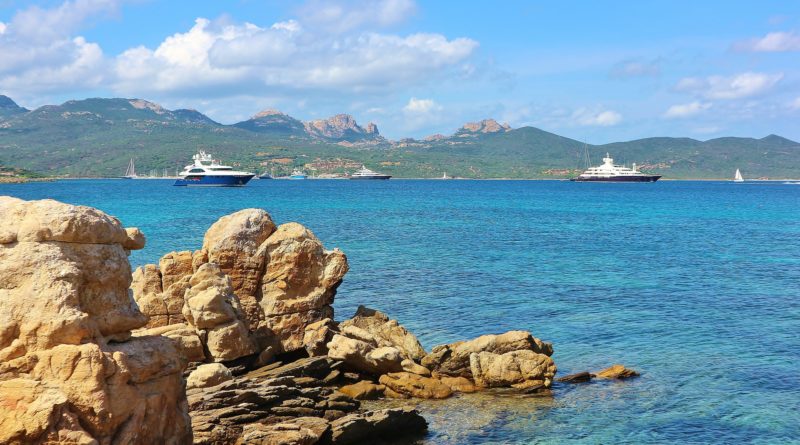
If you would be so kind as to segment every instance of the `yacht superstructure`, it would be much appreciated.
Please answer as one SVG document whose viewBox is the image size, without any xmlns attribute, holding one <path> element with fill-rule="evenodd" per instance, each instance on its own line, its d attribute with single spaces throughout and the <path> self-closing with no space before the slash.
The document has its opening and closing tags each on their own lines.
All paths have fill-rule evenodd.
<svg viewBox="0 0 800 445">
<path fill-rule="evenodd" d="M 220 164 L 220 162 L 204 151 L 200 151 L 193 156 L 193 164 L 187 165 L 181 173 L 173 185 L 178 186 L 226 186 L 230 187 L 239 186 L 243 186 L 256 175 L 250 172 L 236 171 L 232 167 Z"/>
<path fill-rule="evenodd" d="M 571 181 L 586 182 L 655 182 L 662 176 L 643 173 L 638 171 L 635 162 L 630 168 L 613 164 L 613 158 L 607 153 L 602 165 L 590 168 L 577 177 L 571 179 Z"/>
</svg>

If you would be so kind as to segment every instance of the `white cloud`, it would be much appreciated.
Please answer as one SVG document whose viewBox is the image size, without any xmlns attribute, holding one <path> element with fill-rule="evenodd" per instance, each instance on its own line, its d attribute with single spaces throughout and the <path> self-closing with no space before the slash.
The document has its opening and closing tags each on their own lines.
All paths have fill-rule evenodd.
<svg viewBox="0 0 800 445">
<path fill-rule="evenodd" d="M 769 90 L 783 78 L 783 73 L 770 74 L 762 73 L 746 72 L 731 77 L 717 76 L 712 76 L 704 78 L 682 78 L 674 88 L 678 91 L 687 92 L 711 99 L 740 99 L 761 94 Z"/>
<path fill-rule="evenodd" d="M 403 111 L 409 114 L 427 114 L 438 111 L 442 110 L 441 106 L 431 99 L 419 99 L 412 97 L 406 105 L 404 106 Z"/>
<path fill-rule="evenodd" d="M 695 101 L 690 103 L 674 105 L 668 108 L 668 110 L 664 113 L 664 117 L 669 118 L 680 118 L 692 116 L 710 108 L 712 103 Z"/>
<path fill-rule="evenodd" d="M 792 32 L 773 32 L 767 34 L 763 37 L 740 42 L 734 45 L 735 49 L 742 51 L 767 52 L 777 52 L 800 51 L 800 36 Z"/>
<path fill-rule="evenodd" d="M 367 27 L 386 27 L 402 22 L 416 11 L 416 3 L 411 0 L 367 0 L 345 1 L 332 1 L 312 0 L 303 5 L 299 10 L 301 20 L 326 31 L 340 33 Z"/>
<path fill-rule="evenodd" d="M 800 97 L 798 97 L 794 99 L 794 101 L 790 104 L 790 108 L 797 110 L 800 110 Z"/>
<path fill-rule="evenodd" d="M 131 48 L 116 58 L 116 90 L 123 93 L 162 92 L 176 93 L 189 89 L 214 87 L 214 94 L 228 94 L 246 89 L 253 93 L 266 89 L 281 88 L 288 90 L 323 90 L 339 92 L 389 91 L 394 88 L 427 81 L 440 72 L 453 69 L 470 56 L 478 44 L 467 38 L 448 39 L 440 34 L 420 33 L 404 36 L 370 32 L 343 36 L 313 33 L 297 22 L 284 22 L 265 28 L 250 24 L 223 24 L 200 18 L 189 31 L 168 37 L 154 50 L 142 47 Z"/>
<path fill-rule="evenodd" d="M 25 94 L 72 91 L 93 87 L 101 83 L 106 75 L 105 62 L 101 48 L 95 43 L 88 42 L 82 37 L 73 35 L 74 31 L 92 17 L 110 13 L 116 10 L 117 2 L 113 0 L 76 0 L 67 1 L 56 7 L 45 9 L 35 6 L 17 12 L 8 23 L 3 23 L 0 28 L 0 82 L 6 91 Z"/>
<path fill-rule="evenodd" d="M 616 111 L 610 110 L 590 110 L 586 108 L 579 108 L 572 113 L 571 117 L 573 121 L 579 125 L 586 126 L 612 126 L 616 125 L 622 121 L 622 115 Z"/>
</svg>

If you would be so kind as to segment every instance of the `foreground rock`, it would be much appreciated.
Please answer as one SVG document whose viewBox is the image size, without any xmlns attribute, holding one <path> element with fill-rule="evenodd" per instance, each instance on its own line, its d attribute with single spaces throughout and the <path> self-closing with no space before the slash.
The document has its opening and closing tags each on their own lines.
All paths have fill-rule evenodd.
<svg viewBox="0 0 800 445">
<path fill-rule="evenodd" d="M 572 374 L 556 379 L 556 381 L 564 383 L 581 383 L 588 382 L 597 375 L 587 372 L 582 372 L 578 373 Z"/>
<path fill-rule="evenodd" d="M 394 440 L 408 436 L 418 435 L 427 429 L 427 422 L 416 410 L 409 408 L 388 409 L 360 414 L 354 414 L 338 419 L 332 423 L 333 437 L 334 444 L 343 445 L 369 443 L 378 439 L 385 440 L 389 439 Z"/>
<path fill-rule="evenodd" d="M 126 250 L 142 246 L 144 240 L 136 230 L 126 231 L 116 219 L 94 209 L 47 200 L 26 202 L 15 198 L 0 197 L 0 407 L 0 443 L 142 443 L 191 444 L 191 432 L 183 386 L 182 374 L 185 364 L 172 341 L 158 336 L 131 337 L 131 330 L 144 326 L 147 320 L 127 294 L 132 279 Z"/>
<path fill-rule="evenodd" d="M 186 389 L 204 388 L 218 385 L 233 378 L 232 374 L 228 368 L 221 364 L 217 363 L 199 365 L 187 378 Z"/>
<path fill-rule="evenodd" d="M 379 347 L 393 347 L 401 352 L 403 357 L 417 362 L 421 360 L 426 354 L 416 336 L 409 332 L 395 320 L 391 319 L 383 313 L 376 310 L 367 308 L 364 306 L 359 306 L 356 313 L 352 318 L 341 323 L 340 328 L 344 329 L 348 326 L 354 326 L 370 333 Z"/>
<path fill-rule="evenodd" d="M 473 353 L 470 357 L 470 370 L 476 385 L 487 388 L 511 386 L 520 389 L 527 389 L 541 386 L 546 388 L 551 386 L 552 380 L 557 370 L 554 362 L 549 356 L 528 350 L 520 350 L 499 354 L 488 352 Z"/>
<path fill-rule="evenodd" d="M 510 331 L 499 335 L 485 335 L 469 341 L 459 342 L 434 347 L 431 352 L 422 359 L 421 364 L 432 371 L 448 376 L 472 378 L 470 355 L 474 353 L 486 352 L 496 354 L 504 354 L 509 352 L 525 350 L 548 356 L 552 355 L 553 351 L 552 345 L 535 338 L 527 331 Z"/>
<path fill-rule="evenodd" d="M 369 333 L 353 326 L 345 327 L 341 334 L 336 334 L 328 344 L 328 356 L 333 359 L 340 360 L 351 369 L 368 373 L 378 376 L 387 373 L 401 371 L 403 358 L 399 350 L 393 347 L 379 347 L 376 339 Z"/>
<path fill-rule="evenodd" d="M 427 399 L 442 399 L 452 396 L 452 389 L 437 379 L 426 377 L 411 373 L 405 372 L 399 372 L 382 375 L 379 382 L 395 393 L 406 396 Z"/>
</svg>

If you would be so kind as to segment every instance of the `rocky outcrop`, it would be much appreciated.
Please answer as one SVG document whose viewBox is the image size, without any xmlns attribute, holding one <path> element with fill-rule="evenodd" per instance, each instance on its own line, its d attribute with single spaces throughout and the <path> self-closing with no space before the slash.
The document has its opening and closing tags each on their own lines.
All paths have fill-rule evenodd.
<svg viewBox="0 0 800 445">
<path fill-rule="evenodd" d="M 615 364 L 610 367 L 600 371 L 596 373 L 596 377 L 604 379 L 624 379 L 634 377 L 641 375 L 636 371 L 628 368 L 621 364 Z"/>
<path fill-rule="evenodd" d="M 251 338 L 242 314 L 238 299 L 233 292 L 230 278 L 222 272 L 216 263 L 208 263 L 201 266 L 191 277 L 189 281 L 191 287 L 186 291 L 183 313 L 188 325 L 195 328 L 206 347 L 209 357 L 215 361 L 227 361 L 254 354 L 258 352 Z"/>
<path fill-rule="evenodd" d="M 378 347 L 377 343 L 371 335 L 354 327 L 350 326 L 342 331 L 342 334 L 336 334 L 328 345 L 328 356 L 333 359 L 341 361 L 350 369 L 367 373 L 377 376 L 391 372 L 397 372 L 402 370 L 402 355 L 396 348 L 388 347 Z"/>
<path fill-rule="evenodd" d="M 132 280 L 126 250 L 142 245 L 136 230 L 126 231 L 118 220 L 94 209 L 47 200 L 26 202 L 15 198 L 0 197 L 0 407 L 0 443 L 152 443 L 181 444 L 192 442 L 181 375 L 185 365 L 171 340 L 156 336 L 131 337 L 131 330 L 141 327 L 148 321 L 127 293 Z"/>
<path fill-rule="evenodd" d="M 346 256 L 340 250 L 326 251 L 321 243 L 311 231 L 296 223 L 288 223 L 280 226 L 264 243 L 260 250 L 265 254 L 266 269 L 261 282 L 261 297 L 260 304 L 264 318 L 263 326 L 276 335 L 284 351 L 294 351 L 303 347 L 306 326 L 320 320 L 333 317 L 332 305 L 337 289 L 348 269 Z"/>
<path fill-rule="evenodd" d="M 304 127 L 306 132 L 309 136 L 322 139 L 354 141 L 360 140 L 381 138 L 377 126 L 369 122 L 365 128 L 360 127 L 352 116 L 345 114 L 338 114 L 327 119 L 321 119 L 304 122 Z"/>
<path fill-rule="evenodd" d="M 416 337 L 402 326 L 395 320 L 391 319 L 382 312 L 367 308 L 364 306 L 359 306 L 356 313 L 352 318 L 341 323 L 340 328 L 344 329 L 349 326 L 354 326 L 370 333 L 377 343 L 378 346 L 385 347 L 393 347 L 399 350 L 404 357 L 418 362 L 426 355 L 425 351 Z"/>
<path fill-rule="evenodd" d="M 485 119 L 478 122 L 472 122 L 464 124 L 456 134 L 483 133 L 497 133 L 511 130 L 511 127 L 507 123 L 502 125 L 493 119 Z"/>
<path fill-rule="evenodd" d="M 407 372 L 398 372 L 396 373 L 389 373 L 381 376 L 379 382 L 387 388 L 392 390 L 393 392 L 412 397 L 427 399 L 442 399 L 452 396 L 452 389 L 437 379 L 422 376 Z"/>
<path fill-rule="evenodd" d="M 331 341 L 334 335 L 339 332 L 338 324 L 330 318 L 327 318 L 307 325 L 304 332 L 303 343 L 305 349 L 309 356 L 325 356 L 328 352 L 327 344 Z"/>
<path fill-rule="evenodd" d="M 339 388 L 340 392 L 356 400 L 371 400 L 380 398 L 384 395 L 385 385 L 377 385 L 369 381 L 360 381 L 353 384 L 343 386 Z"/>
<path fill-rule="evenodd" d="M 499 335 L 485 335 L 469 341 L 459 342 L 434 347 L 429 354 L 422 359 L 421 364 L 432 371 L 445 375 L 472 378 L 470 359 L 472 353 L 488 352 L 496 354 L 502 354 L 514 351 L 527 350 L 548 356 L 552 355 L 553 351 L 551 344 L 534 337 L 527 331 L 510 331 Z"/>
<path fill-rule="evenodd" d="M 192 327 L 186 324 L 181 323 L 166 326 L 146 329 L 142 329 L 133 331 L 133 336 L 162 336 L 172 339 L 181 356 L 188 362 L 203 362 L 206 358 L 203 344 L 196 330 Z"/>
<path fill-rule="evenodd" d="M 541 386 L 546 388 L 551 386 L 552 380 L 557 370 L 554 362 L 549 356 L 528 350 L 515 350 L 515 351 L 499 354 L 484 351 L 470 354 L 470 368 L 473 379 L 477 386 L 486 388 L 511 386 L 520 389 L 524 389 Z"/>
</svg>

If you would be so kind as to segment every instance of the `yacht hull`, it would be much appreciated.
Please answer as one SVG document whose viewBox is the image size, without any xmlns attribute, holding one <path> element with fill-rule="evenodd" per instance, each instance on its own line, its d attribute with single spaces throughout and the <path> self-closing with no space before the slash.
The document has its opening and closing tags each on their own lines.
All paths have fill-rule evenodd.
<svg viewBox="0 0 800 445">
<path fill-rule="evenodd" d="M 629 176 L 605 177 L 591 177 L 581 178 L 579 177 L 570 179 L 571 181 L 580 182 L 655 182 L 662 177 L 659 175 L 644 175 L 634 176 Z"/>
<path fill-rule="evenodd" d="M 391 178 L 391 175 L 372 175 L 370 176 L 352 176 L 348 179 L 355 180 L 387 180 Z"/>
<path fill-rule="evenodd" d="M 246 175 L 232 175 L 220 176 L 204 175 L 188 176 L 177 179 L 173 185 L 176 186 L 196 186 L 219 187 L 240 187 L 245 185 L 256 175 L 250 174 Z"/>
</svg>

